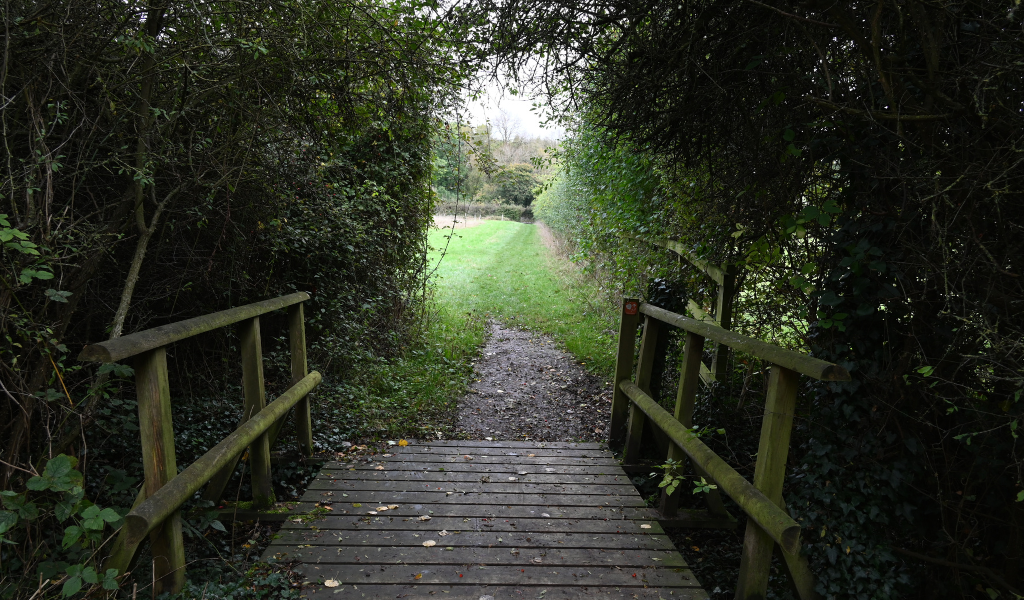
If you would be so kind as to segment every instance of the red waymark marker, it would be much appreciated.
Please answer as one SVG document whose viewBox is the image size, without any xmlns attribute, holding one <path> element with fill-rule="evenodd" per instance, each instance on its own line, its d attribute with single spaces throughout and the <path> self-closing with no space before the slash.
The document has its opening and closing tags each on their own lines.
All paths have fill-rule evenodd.
<svg viewBox="0 0 1024 600">
<path fill-rule="evenodd" d="M 636 315 L 638 311 L 638 302 L 634 301 L 624 303 L 624 313 L 628 315 Z"/>
</svg>

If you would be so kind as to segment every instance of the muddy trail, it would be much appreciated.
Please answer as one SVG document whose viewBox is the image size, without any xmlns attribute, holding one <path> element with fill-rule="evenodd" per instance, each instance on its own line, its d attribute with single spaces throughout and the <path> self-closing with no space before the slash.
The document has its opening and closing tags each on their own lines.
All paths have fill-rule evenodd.
<svg viewBox="0 0 1024 600">
<path fill-rule="evenodd" d="M 549 441 L 605 441 L 612 394 L 610 384 L 591 374 L 572 356 L 560 350 L 551 339 L 538 333 L 510 328 L 493 321 L 489 325 L 489 337 L 475 366 L 475 380 L 459 405 L 458 435 L 470 439 Z"/>
</svg>

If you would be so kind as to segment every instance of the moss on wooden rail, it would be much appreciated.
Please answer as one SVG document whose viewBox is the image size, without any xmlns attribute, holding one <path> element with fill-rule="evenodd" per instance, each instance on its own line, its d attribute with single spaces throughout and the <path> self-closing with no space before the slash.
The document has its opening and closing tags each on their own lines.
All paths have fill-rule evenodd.
<svg viewBox="0 0 1024 600">
<path fill-rule="evenodd" d="M 819 380 L 830 381 L 850 381 L 850 376 L 846 369 L 832 363 L 732 332 L 723 328 L 679 315 L 644 302 L 639 309 L 642 313 L 665 323 L 672 325 L 764 360 Z"/>
<path fill-rule="evenodd" d="M 303 378 L 271 403 L 171 480 L 127 515 L 124 526 L 127 532 L 125 547 L 131 553 L 151 531 L 171 515 L 225 465 L 242 452 L 259 436 L 265 432 L 320 383 L 321 375 L 316 370 Z"/>
<path fill-rule="evenodd" d="M 310 296 L 304 292 L 297 292 L 289 295 L 242 306 L 157 327 L 111 340 L 86 346 L 78 356 L 78 360 L 104 363 L 115 362 L 171 343 L 280 309 L 308 300 Z"/>
<path fill-rule="evenodd" d="M 762 528 L 785 552 L 796 554 L 800 547 L 800 526 L 781 508 L 769 499 L 702 442 L 687 428 L 632 382 L 623 379 L 618 386 L 632 401 L 649 418 L 702 469 L 711 477 L 721 490 L 730 496 L 758 526 Z"/>
</svg>

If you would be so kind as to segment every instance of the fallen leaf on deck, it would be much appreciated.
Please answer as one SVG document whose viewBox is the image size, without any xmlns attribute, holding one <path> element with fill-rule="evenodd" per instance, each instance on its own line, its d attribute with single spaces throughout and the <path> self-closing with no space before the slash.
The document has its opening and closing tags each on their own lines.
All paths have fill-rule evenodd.
<svg viewBox="0 0 1024 600">
<path fill-rule="evenodd" d="M 417 573 L 414 577 L 414 579 L 418 580 L 422 578 L 422 573 Z"/>
<path fill-rule="evenodd" d="M 379 513 L 376 511 L 369 511 L 368 514 L 372 515 L 376 515 Z"/>
<path fill-rule="evenodd" d="M 446 536 L 451 534 L 445 530 L 443 530 L 438 533 L 439 536 Z"/>
<path fill-rule="evenodd" d="M 376 510 L 380 512 L 386 511 L 390 508 L 387 506 L 379 506 L 375 508 L 377 509 Z"/>
<path fill-rule="evenodd" d="M 431 517 L 427 515 L 423 515 L 419 517 L 419 520 L 423 521 L 427 521 L 431 520 Z"/>
<path fill-rule="evenodd" d="M 423 546 L 428 547 L 432 547 L 436 545 L 436 541 L 432 540 L 427 540 L 422 543 Z"/>
<path fill-rule="evenodd" d="M 387 508 L 392 510 L 400 508 L 399 507 L 399 505 L 395 504 L 391 504 L 387 506 Z"/>
<path fill-rule="evenodd" d="M 463 459 L 464 458 L 466 460 L 473 460 L 474 457 L 470 455 L 464 455 Z"/>
<path fill-rule="evenodd" d="M 398 446 L 403 447 L 405 447 L 409 445 L 407 440 L 403 439 L 402 439 L 398 441 Z"/>
<path fill-rule="evenodd" d="M 651 529 L 651 525 L 649 524 L 641 524 L 640 527 L 642 529 Z"/>
<path fill-rule="evenodd" d="M 542 513 L 541 516 L 545 518 L 550 518 L 550 514 L 546 513 Z"/>
<path fill-rule="evenodd" d="M 540 557 L 536 557 L 532 559 L 533 564 L 534 563 L 538 563 L 538 564 L 542 562 L 542 558 Z"/>
<path fill-rule="evenodd" d="M 360 508 L 362 506 L 361 503 L 354 503 L 351 505 L 355 508 Z"/>
<path fill-rule="evenodd" d="M 384 467 L 379 465 L 376 468 L 375 466 L 375 470 L 384 470 Z"/>
<path fill-rule="evenodd" d="M 340 584 L 339 580 L 329 579 L 324 582 L 325 587 L 338 587 Z"/>
<path fill-rule="evenodd" d="M 532 453 L 530 454 L 528 454 L 527 457 L 535 457 L 536 455 Z"/>
</svg>

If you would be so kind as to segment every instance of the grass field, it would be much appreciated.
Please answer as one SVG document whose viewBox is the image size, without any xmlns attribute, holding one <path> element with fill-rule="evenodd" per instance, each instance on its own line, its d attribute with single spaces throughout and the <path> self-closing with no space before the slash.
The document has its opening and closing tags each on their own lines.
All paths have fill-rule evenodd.
<svg viewBox="0 0 1024 600">
<path fill-rule="evenodd" d="M 491 317 L 506 324 L 546 333 L 597 374 L 610 377 L 614 368 L 614 347 L 618 315 L 614 306 L 593 280 L 581 274 L 575 266 L 556 256 L 544 246 L 539 226 L 506 221 L 487 220 L 476 226 L 457 230 L 442 258 L 449 229 L 432 231 L 430 264 L 437 266 L 434 278 L 434 333 L 448 343 L 474 348 L 483 342 L 486 320 Z"/>
<path fill-rule="evenodd" d="M 614 368 L 614 349 L 618 309 L 589 277 L 545 247 L 538 226 L 506 221 L 485 220 L 471 227 L 459 228 L 442 259 L 448 229 L 431 232 L 430 269 L 435 269 L 423 328 L 399 357 L 363 364 L 345 381 L 328 376 L 319 388 L 316 421 L 333 425 L 316 429 L 318 447 L 334 448 L 343 440 L 377 440 L 454 434 L 457 417 L 457 401 L 473 378 L 473 364 L 485 337 L 488 318 L 510 325 L 543 332 L 597 375 L 611 378 Z"/>
</svg>

